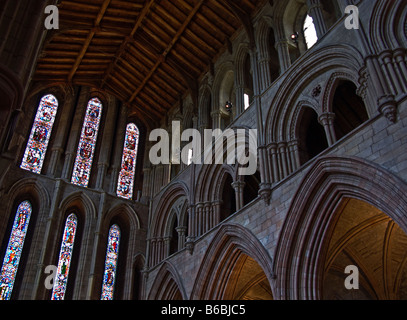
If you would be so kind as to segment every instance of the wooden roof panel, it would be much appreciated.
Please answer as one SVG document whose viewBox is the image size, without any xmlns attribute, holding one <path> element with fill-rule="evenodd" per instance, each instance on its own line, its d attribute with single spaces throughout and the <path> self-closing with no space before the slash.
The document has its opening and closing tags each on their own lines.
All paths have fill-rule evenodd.
<svg viewBox="0 0 407 320">
<path fill-rule="evenodd" d="M 60 20 L 60 29 L 49 35 L 38 60 L 34 80 L 51 83 L 55 81 L 98 86 L 115 95 L 131 108 L 129 113 L 139 115 L 150 121 L 157 121 L 188 91 L 190 79 L 197 79 L 207 71 L 208 67 L 226 46 L 228 40 L 243 26 L 238 16 L 243 13 L 251 15 L 262 6 L 265 0 L 61 0 L 59 4 Z"/>
</svg>

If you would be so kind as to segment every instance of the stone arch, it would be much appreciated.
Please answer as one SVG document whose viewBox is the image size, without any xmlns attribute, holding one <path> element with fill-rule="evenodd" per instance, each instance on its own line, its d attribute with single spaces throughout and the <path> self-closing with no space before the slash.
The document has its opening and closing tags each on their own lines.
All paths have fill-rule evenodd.
<svg viewBox="0 0 407 320">
<path fill-rule="evenodd" d="M 131 228 L 132 229 L 137 230 L 143 227 L 141 224 L 141 222 L 140 218 L 137 213 L 129 204 L 125 203 L 118 203 L 109 210 L 106 214 L 103 220 L 107 223 L 112 220 L 117 216 L 126 217 L 126 223 L 128 223 Z"/>
<path fill-rule="evenodd" d="M 173 215 L 171 215 L 171 210 L 173 206 L 180 197 L 185 197 L 188 204 L 191 203 L 189 199 L 189 190 L 185 183 L 181 182 L 177 182 L 170 185 L 162 194 L 157 205 L 153 211 L 153 216 L 149 233 L 150 241 L 149 239 L 150 247 L 149 265 L 154 266 L 167 257 L 170 251 L 169 248 L 170 243 L 168 243 L 168 230 L 172 221 Z M 183 236 L 192 231 L 185 229 Z M 184 216 L 186 217 L 186 212 Z M 188 228 L 189 226 L 184 226 Z"/>
<path fill-rule="evenodd" d="M 258 263 L 266 276 L 268 284 L 272 283 L 273 274 L 271 270 L 271 259 L 267 251 L 256 237 L 248 230 L 240 225 L 230 224 L 224 224 L 219 229 L 213 239 L 206 252 L 197 275 L 196 280 L 191 295 L 191 300 L 205 300 L 212 299 L 217 300 L 231 298 L 225 290 L 229 281 L 234 262 L 243 254 L 248 256 Z"/>
<path fill-rule="evenodd" d="M 133 284 L 134 275 L 135 271 L 133 267 L 135 261 L 129 257 L 135 257 L 140 248 L 136 245 L 143 239 L 138 231 L 142 228 L 141 221 L 137 213 L 132 207 L 125 203 L 118 203 L 105 213 L 100 222 L 98 236 L 98 247 L 96 259 L 95 273 L 94 292 L 95 298 L 100 298 L 103 278 L 105 260 L 107 247 L 108 235 L 110 227 L 115 224 L 120 228 L 120 236 L 118 265 L 117 265 L 115 290 L 114 297 L 122 299 L 128 299 L 131 295 L 131 288 Z"/>
<path fill-rule="evenodd" d="M 329 232 L 329 246 L 324 256 L 325 262 L 322 286 L 322 299 L 327 300 L 337 299 L 342 300 L 406 300 L 407 272 L 407 235 L 388 215 L 372 205 L 361 200 L 349 197 L 343 198 L 333 214 L 338 217 Z M 353 273 L 357 272 L 357 276 L 351 284 L 358 285 L 358 290 L 350 290 L 345 285 L 344 279 L 348 276 L 344 270 L 352 267 Z"/>
<path fill-rule="evenodd" d="M 146 258 L 144 254 L 140 253 L 139 253 L 133 258 L 132 269 L 133 273 L 132 284 L 132 294 L 131 298 L 134 300 L 141 300 L 145 297 L 143 296 L 144 290 L 143 271 L 145 267 L 146 262 Z"/>
<path fill-rule="evenodd" d="M 252 64 L 250 47 L 248 43 L 240 43 L 237 49 L 235 56 L 235 73 L 236 97 L 235 110 L 233 110 L 237 115 L 245 111 L 245 103 L 244 98 L 246 94 L 249 98 L 249 104 L 253 100 L 254 90 L 254 82 Z"/>
<path fill-rule="evenodd" d="M 199 126 L 201 126 L 205 128 L 212 128 L 212 117 L 211 115 L 213 106 L 212 101 L 212 91 L 209 85 L 207 84 L 205 85 L 204 85 L 202 89 L 201 88 L 202 92 L 200 95 L 199 102 L 199 118 L 200 122 Z"/>
<path fill-rule="evenodd" d="M 161 266 L 156 276 L 153 284 L 148 295 L 148 300 L 187 300 L 188 297 L 184 288 L 182 279 L 174 266 L 169 262 L 165 261 Z"/>
<path fill-rule="evenodd" d="M 54 220 L 51 220 L 50 229 L 53 230 L 49 235 L 48 240 L 48 248 L 46 252 L 47 259 L 49 262 L 45 265 L 52 264 L 56 265 L 58 262 L 58 257 L 66 219 L 70 213 L 74 213 L 77 217 L 78 221 L 78 225 L 76 234 L 70 273 L 68 281 L 67 296 L 71 299 L 78 299 L 81 293 L 80 292 L 82 285 L 86 284 L 88 280 L 84 273 L 78 271 L 89 270 L 90 265 L 85 263 L 86 259 L 91 253 L 93 249 L 91 244 L 94 239 L 94 235 L 91 231 L 95 226 L 95 222 L 97 214 L 96 208 L 90 197 L 84 191 L 77 191 L 65 197 L 53 213 Z M 50 294 L 49 291 L 44 294 Z"/>
<path fill-rule="evenodd" d="M 236 145 L 236 133 L 234 128 L 228 128 L 229 132 L 235 134 L 235 144 L 229 146 L 225 138 L 222 144 L 212 144 L 212 153 L 209 153 L 209 149 L 204 152 L 203 166 L 202 166 L 198 176 L 197 188 L 195 194 L 195 202 L 219 200 L 220 187 L 219 189 L 220 178 L 224 172 L 228 172 L 235 182 L 238 178 L 238 167 L 237 163 L 239 159 L 235 158 L 235 164 L 227 164 L 227 159 L 228 151 L 233 151 Z M 223 161 L 222 164 L 216 164 L 217 160 L 216 156 L 222 156 Z M 245 138 L 247 142 L 247 133 Z"/>
<path fill-rule="evenodd" d="M 295 140 L 299 138 L 299 127 L 302 113 L 303 113 L 304 108 L 308 107 L 315 111 L 318 115 L 319 112 L 318 107 L 313 101 L 309 100 L 302 100 L 297 103 L 296 107 L 291 110 L 289 125 L 288 127 L 287 125 L 287 130 L 284 134 L 283 137 L 284 135 L 285 140 L 290 141 Z"/>
<path fill-rule="evenodd" d="M 26 200 L 30 201 L 33 209 L 23 251 L 19 266 L 20 273 L 16 280 L 12 294 L 21 299 L 26 298 L 30 299 L 33 296 L 27 296 L 25 292 L 31 292 L 30 288 L 38 285 L 37 281 L 29 280 L 28 271 L 36 272 L 40 275 L 42 271 L 40 266 L 41 262 L 34 254 L 43 250 L 45 244 L 44 235 L 46 231 L 49 215 L 50 197 L 48 192 L 41 182 L 34 178 L 25 178 L 17 181 L 6 188 L 7 192 L 0 199 L 5 202 L 4 209 L 0 210 L 0 243 L 5 252 L 7 243 L 9 238 L 12 225 L 18 205 L 22 202 Z"/>
<path fill-rule="evenodd" d="M 357 158 L 324 157 L 319 159 L 306 174 L 294 196 L 281 230 L 276 249 L 273 270 L 277 276 L 278 298 L 283 299 L 321 299 L 321 293 L 322 277 L 329 232 L 337 217 L 332 214 L 346 196 L 364 201 L 387 213 L 400 227 L 403 231 L 407 232 L 407 218 L 405 214 L 407 206 L 405 195 L 407 191 L 406 184 L 390 173 L 367 161 Z"/>
<path fill-rule="evenodd" d="M 219 118 L 215 118 L 216 128 L 221 128 L 221 122 L 222 118 L 230 118 L 230 115 L 226 109 L 225 105 L 227 101 L 231 101 L 233 105 L 236 105 L 235 82 L 234 64 L 230 61 L 228 61 L 220 65 L 215 76 L 212 89 L 213 97 L 213 104 L 212 108 L 213 112 L 217 112 L 219 113 L 214 115 Z"/>
<path fill-rule="evenodd" d="M 330 76 L 323 89 L 321 96 L 322 113 L 329 112 L 333 112 L 332 109 L 333 101 L 335 93 L 336 88 L 337 88 L 341 81 L 348 81 L 353 83 L 359 90 L 360 86 L 358 82 L 358 78 L 357 74 L 351 72 L 345 71 L 334 71 Z"/>
<path fill-rule="evenodd" d="M 14 215 L 13 208 L 20 202 L 26 200 L 30 200 L 35 208 L 36 206 L 36 214 L 38 218 L 37 222 L 39 227 L 43 230 L 48 217 L 47 213 L 50 205 L 50 197 L 48 192 L 41 182 L 34 178 L 27 178 L 19 180 L 10 186 L 7 192 L 3 197 L 6 203 L 4 213 L 1 214 L 1 234 L 4 234 L 4 229 L 7 225 L 7 221 Z M 41 232 L 38 232 L 38 237 L 41 238 Z"/>
<path fill-rule="evenodd" d="M 150 230 L 152 236 L 164 236 L 165 232 L 166 222 L 168 218 L 168 213 L 170 212 L 171 208 L 177 199 L 185 195 L 187 203 L 191 203 L 189 195 L 190 192 L 189 189 L 185 183 L 181 181 L 177 181 L 177 182 L 170 185 L 163 193 L 160 197 L 160 199 L 154 211 L 154 216 L 153 220 L 151 224 L 151 232 Z"/>
<path fill-rule="evenodd" d="M 189 205 L 186 197 L 181 196 L 176 199 L 169 210 L 165 221 L 165 225 L 163 239 L 169 239 L 169 248 L 167 248 L 167 255 L 169 256 L 177 252 L 183 248 L 185 244 L 186 236 L 189 220 L 188 213 L 188 209 Z"/>
<path fill-rule="evenodd" d="M 292 108 L 295 104 L 297 100 L 310 83 L 310 79 L 314 79 L 312 75 L 322 74 L 336 70 L 360 70 L 363 64 L 363 60 L 359 52 L 350 46 L 339 45 L 326 47 L 312 52 L 305 58 L 303 69 L 292 69 L 280 86 L 272 102 L 267 116 L 265 129 L 266 133 L 266 139 L 267 143 L 279 141 L 284 141 L 284 133 L 288 125 L 289 117 Z M 350 75 L 355 71 L 349 71 Z"/>
<path fill-rule="evenodd" d="M 263 16 L 260 20 L 257 27 L 256 34 L 256 41 L 259 54 L 260 75 L 261 79 L 260 84 L 263 90 L 267 89 L 271 84 L 271 83 L 277 79 L 281 72 L 280 57 L 276 47 L 278 36 L 275 31 L 276 27 L 274 23 L 274 18 L 267 16 Z"/>
<path fill-rule="evenodd" d="M 396 2 L 389 6 L 388 1 L 382 0 L 376 1 L 376 3 L 371 15 L 370 24 L 370 29 L 369 33 L 373 48 L 375 52 L 380 53 L 384 50 L 389 49 L 396 49 L 401 47 L 405 47 L 407 35 L 406 30 L 401 28 L 407 17 L 407 12 L 406 8 L 407 4 L 406 0 Z"/>
</svg>

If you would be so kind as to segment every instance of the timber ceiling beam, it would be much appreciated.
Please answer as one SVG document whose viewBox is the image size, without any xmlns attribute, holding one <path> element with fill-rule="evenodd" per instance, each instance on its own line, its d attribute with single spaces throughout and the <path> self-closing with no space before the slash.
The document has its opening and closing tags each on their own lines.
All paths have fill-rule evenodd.
<svg viewBox="0 0 407 320">
<path fill-rule="evenodd" d="M 112 0 L 105 0 L 102 5 L 100 10 L 95 20 L 94 26 L 87 37 L 83 46 L 71 70 L 68 76 L 68 82 L 71 83 L 74 76 L 87 51 L 92 40 L 94 36 L 99 28 L 101 20 L 102 20 L 111 1 Z"/>
<path fill-rule="evenodd" d="M 129 103 L 133 102 L 134 100 L 158 68 L 162 62 L 164 62 L 167 56 L 179 39 L 185 31 L 193 18 L 194 18 L 196 14 L 203 4 L 205 0 L 199 0 L 182 25 L 170 43 L 158 59 L 156 63 L 144 80 L 141 86 L 137 89 L 129 100 Z"/>
<path fill-rule="evenodd" d="M 141 25 L 144 19 L 150 12 L 153 5 L 155 4 L 156 0 L 150 0 L 143 8 L 131 32 L 128 37 L 126 37 L 117 51 L 114 59 L 110 64 L 104 76 L 101 85 L 102 89 L 103 88 L 109 76 L 119 60 L 120 60 L 128 45 L 130 43 L 134 41 L 134 36 Z"/>
</svg>

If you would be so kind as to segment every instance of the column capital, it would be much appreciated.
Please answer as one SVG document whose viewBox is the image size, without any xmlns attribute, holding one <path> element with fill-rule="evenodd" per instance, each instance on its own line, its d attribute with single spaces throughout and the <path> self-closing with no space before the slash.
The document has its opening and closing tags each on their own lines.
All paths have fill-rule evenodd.
<svg viewBox="0 0 407 320">
<path fill-rule="evenodd" d="M 244 187 L 246 183 L 243 181 L 235 181 L 231 183 L 231 185 L 235 190 L 239 190 L 239 189 Z"/>
<path fill-rule="evenodd" d="M 335 120 L 336 116 L 336 114 L 332 112 L 325 112 L 320 115 L 318 119 L 321 124 L 323 125 L 327 125 L 331 122 Z"/>
</svg>

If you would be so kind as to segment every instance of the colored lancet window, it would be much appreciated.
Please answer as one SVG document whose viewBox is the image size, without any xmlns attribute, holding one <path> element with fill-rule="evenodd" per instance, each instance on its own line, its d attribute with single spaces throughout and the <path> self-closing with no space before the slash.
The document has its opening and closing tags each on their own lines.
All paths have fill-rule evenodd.
<svg viewBox="0 0 407 320">
<path fill-rule="evenodd" d="M 45 156 L 50 138 L 58 107 L 58 101 L 55 96 L 50 94 L 42 97 L 39 104 L 28 142 L 20 168 L 39 174 L 42 168 Z"/>
<path fill-rule="evenodd" d="M 307 47 L 309 50 L 312 46 L 316 45 L 315 44 L 318 40 L 318 38 L 313 20 L 313 19 L 311 16 L 307 15 L 304 22 L 304 35 Z"/>
<path fill-rule="evenodd" d="M 121 170 L 119 174 L 117 190 L 117 196 L 127 199 L 132 199 L 136 164 L 138 144 L 139 142 L 139 130 L 133 122 L 127 125 L 122 158 Z"/>
<path fill-rule="evenodd" d="M 75 162 L 71 181 L 72 183 L 80 186 L 87 187 L 89 182 L 94 152 L 95 150 L 102 110 L 102 102 L 97 98 L 93 98 L 88 103 L 79 143 Z"/>
<path fill-rule="evenodd" d="M 77 228 L 77 218 L 75 214 L 70 214 L 66 220 L 62 241 L 59 256 L 58 264 L 53 287 L 52 295 L 51 300 L 64 300 L 65 295 L 67 286 L 69 272 L 71 264 L 73 250 L 75 237 Z"/>
<path fill-rule="evenodd" d="M 26 237 L 28 226 L 32 211 L 32 204 L 28 201 L 24 201 L 18 206 L 13 225 L 2 267 L 0 277 L 0 300 L 9 300 L 11 296 L 17 272 L 25 239 Z"/>
<path fill-rule="evenodd" d="M 110 227 L 108 238 L 108 243 L 105 262 L 103 281 L 101 297 L 101 300 L 113 300 L 115 283 L 116 281 L 116 276 L 118 257 L 119 248 L 120 240 L 120 228 L 115 224 Z"/>
</svg>

